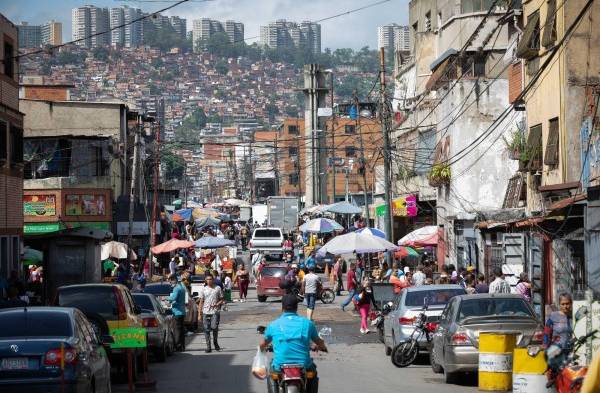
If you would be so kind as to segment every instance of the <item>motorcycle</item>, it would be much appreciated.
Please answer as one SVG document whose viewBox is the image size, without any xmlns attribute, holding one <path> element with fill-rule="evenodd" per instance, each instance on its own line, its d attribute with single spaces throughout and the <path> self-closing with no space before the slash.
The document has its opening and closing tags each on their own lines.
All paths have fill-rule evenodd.
<svg viewBox="0 0 600 393">
<path fill-rule="evenodd" d="M 332 304 L 335 299 L 335 293 L 332 289 L 320 287 L 317 293 L 317 300 L 320 300 L 324 304 Z M 295 294 L 299 302 L 304 302 L 304 296 L 300 292 L 299 288 L 295 287 L 295 288 L 291 289 L 292 293 Z"/>
<path fill-rule="evenodd" d="M 384 343 L 384 324 L 385 316 L 391 312 L 393 304 L 392 302 L 389 302 L 384 305 L 382 310 L 376 310 L 372 312 L 370 316 L 371 322 L 371 326 L 375 326 L 377 330 L 378 334 L 378 338 L 381 343 Z"/>
<path fill-rule="evenodd" d="M 428 307 L 426 303 L 423 307 L 422 311 L 416 319 L 414 329 L 409 338 L 399 344 L 392 350 L 391 357 L 392 363 L 397 367 L 401 368 L 409 366 L 414 363 L 419 351 L 419 341 L 424 335 L 429 344 L 432 340 L 434 332 L 439 324 L 432 322 L 427 322 L 427 316 L 425 313 Z"/>
</svg>

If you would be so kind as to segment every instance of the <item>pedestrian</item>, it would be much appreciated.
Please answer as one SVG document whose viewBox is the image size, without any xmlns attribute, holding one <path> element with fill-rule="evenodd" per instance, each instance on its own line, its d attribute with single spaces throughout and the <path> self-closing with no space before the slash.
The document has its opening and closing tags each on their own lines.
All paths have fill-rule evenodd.
<svg viewBox="0 0 600 393">
<path fill-rule="evenodd" d="M 475 294 L 477 293 L 475 286 L 475 281 L 471 274 L 469 275 L 465 281 L 465 290 L 468 295 Z"/>
<path fill-rule="evenodd" d="M 247 224 L 241 227 L 240 234 L 242 249 L 243 250 L 245 251 L 247 248 L 249 233 L 249 229 L 247 225 Z"/>
<path fill-rule="evenodd" d="M 186 313 L 185 304 L 186 290 L 182 283 L 177 281 L 177 277 L 175 274 L 170 274 L 168 280 L 173 290 L 167 300 L 171 303 L 173 316 L 176 322 L 177 329 L 179 333 L 178 337 L 178 341 L 176 344 L 176 349 L 182 352 L 185 351 L 185 329 L 184 322 Z"/>
<path fill-rule="evenodd" d="M 568 293 L 564 292 L 559 295 L 559 310 L 551 312 L 545 323 L 544 332 L 543 343 L 545 347 L 555 344 L 564 350 L 570 350 L 571 342 L 574 333 L 573 328 L 572 314 L 573 304 L 572 296 Z"/>
<path fill-rule="evenodd" d="M 316 267 L 315 252 L 314 250 L 310 252 L 309 256 L 304 263 L 306 269 L 310 269 L 310 267 Z"/>
<path fill-rule="evenodd" d="M 493 272 L 495 279 L 491 283 L 489 287 L 489 294 L 499 293 L 503 293 L 507 294 L 512 292 L 510 286 L 506 280 L 504 279 L 502 269 L 499 267 L 494 267 Z"/>
<path fill-rule="evenodd" d="M 433 269 L 432 269 L 430 261 L 426 259 L 423 263 L 423 267 L 422 272 L 425 274 L 426 278 L 429 278 L 433 280 Z"/>
<path fill-rule="evenodd" d="M 239 293 L 239 298 L 240 302 L 245 302 L 247 298 L 248 287 L 249 283 L 249 273 L 246 269 L 244 263 L 241 263 L 237 271 L 236 275 L 238 283 Z"/>
<path fill-rule="evenodd" d="M 308 274 L 306 274 L 302 283 L 302 293 L 305 297 L 307 309 L 307 319 L 312 320 L 313 315 L 316 303 L 317 295 L 319 292 L 322 285 L 320 278 L 315 272 L 315 267 L 311 265 L 308 269 Z"/>
<path fill-rule="evenodd" d="M 355 295 L 357 308 L 358 307 L 361 318 L 361 326 L 360 330 L 361 334 L 366 334 L 370 333 L 367 320 L 369 313 L 371 305 L 373 302 L 373 298 L 370 283 L 369 281 L 366 281 L 364 286 L 361 289 L 357 295 Z"/>
<path fill-rule="evenodd" d="M 420 286 L 425 284 L 426 276 L 424 272 L 423 274 L 423 266 L 419 264 L 416 268 L 416 271 L 413 276 L 413 284 L 416 286 Z"/>
<path fill-rule="evenodd" d="M 169 263 L 169 274 L 172 275 L 176 275 L 177 273 L 177 263 L 176 258 L 179 258 L 177 257 L 172 257 Z"/>
<path fill-rule="evenodd" d="M 519 280 L 516 286 L 516 292 L 522 296 L 527 302 L 531 303 L 532 299 L 532 296 L 531 291 L 532 285 L 528 277 L 527 273 L 523 272 L 521 272 Z"/>
<path fill-rule="evenodd" d="M 476 293 L 481 294 L 490 292 L 489 291 L 489 287 L 485 280 L 485 276 L 484 275 L 480 273 L 477 277 L 477 282 L 475 286 L 476 292 Z"/>
<path fill-rule="evenodd" d="M 203 316 L 203 325 L 205 334 L 206 346 L 205 352 L 208 353 L 212 352 L 211 345 L 211 333 L 215 350 L 220 351 L 220 347 L 218 343 L 218 329 L 220 321 L 220 310 L 225 301 L 221 288 L 215 284 L 214 276 L 210 273 L 205 276 L 206 285 L 200 288 L 199 297 L 199 306 L 202 310 Z"/>
<path fill-rule="evenodd" d="M 347 273 L 347 284 L 348 296 L 346 300 L 342 303 L 341 307 L 344 312 L 346 306 L 351 302 L 356 292 L 358 284 L 356 273 L 356 265 L 354 262 L 350 264 L 350 268 Z"/>
<path fill-rule="evenodd" d="M 333 274 L 336 285 L 336 294 L 337 296 L 341 296 L 341 291 L 343 290 L 342 269 L 342 257 L 338 256 L 332 270 L 332 274 Z"/>
<path fill-rule="evenodd" d="M 0 308 L 26 307 L 29 304 L 23 300 L 19 298 L 19 289 L 15 286 L 10 286 L 7 291 L 8 295 L 8 299 L 4 301 L 0 301 Z"/>
<path fill-rule="evenodd" d="M 228 274 L 224 274 L 223 285 L 224 297 L 226 302 L 231 302 L 232 300 L 232 282 L 231 278 Z"/>
</svg>

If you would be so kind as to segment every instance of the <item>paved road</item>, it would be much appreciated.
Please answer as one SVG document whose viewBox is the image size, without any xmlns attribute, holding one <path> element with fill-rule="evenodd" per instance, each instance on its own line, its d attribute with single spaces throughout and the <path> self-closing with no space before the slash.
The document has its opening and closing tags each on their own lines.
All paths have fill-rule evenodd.
<svg viewBox="0 0 600 393">
<path fill-rule="evenodd" d="M 265 382 L 257 380 L 250 375 L 250 364 L 255 353 L 258 340 L 256 325 L 265 325 L 280 313 L 280 303 L 274 300 L 263 303 L 257 303 L 255 292 L 251 290 L 248 303 L 231 303 L 227 312 L 223 312 L 220 333 L 221 352 L 204 353 L 204 337 L 200 334 L 189 337 L 189 344 L 185 353 L 178 353 L 168 359 L 165 364 L 155 363 L 150 364 L 151 376 L 158 381 L 157 391 L 162 392 L 261 393 L 266 392 Z M 328 325 L 333 331 L 328 354 L 317 354 L 315 359 L 320 375 L 320 391 L 352 393 L 405 391 L 410 392 L 475 392 L 474 381 L 466 381 L 467 386 L 446 385 L 440 375 L 434 375 L 426 362 L 403 369 L 396 368 L 385 355 L 383 346 L 378 342 L 375 333 L 363 337 L 359 332 L 359 318 L 350 312 L 342 312 L 339 308 L 340 298 L 332 305 L 317 304 L 316 317 L 317 329 Z M 123 385 L 115 387 L 115 391 L 122 392 L 127 389 Z"/>
</svg>

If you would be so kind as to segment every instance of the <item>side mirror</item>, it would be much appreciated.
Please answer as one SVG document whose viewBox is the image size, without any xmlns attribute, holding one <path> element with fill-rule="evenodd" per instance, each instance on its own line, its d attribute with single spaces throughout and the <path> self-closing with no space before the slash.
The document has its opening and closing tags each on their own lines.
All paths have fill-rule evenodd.
<svg viewBox="0 0 600 393">
<path fill-rule="evenodd" d="M 582 306 L 580 307 L 579 307 L 575 314 L 574 318 L 576 322 L 584 318 L 589 312 L 589 310 L 587 306 Z"/>
<path fill-rule="evenodd" d="M 106 345 L 112 344 L 115 342 L 113 337 L 110 335 L 103 335 L 99 337 L 99 340 L 101 344 Z"/>
</svg>

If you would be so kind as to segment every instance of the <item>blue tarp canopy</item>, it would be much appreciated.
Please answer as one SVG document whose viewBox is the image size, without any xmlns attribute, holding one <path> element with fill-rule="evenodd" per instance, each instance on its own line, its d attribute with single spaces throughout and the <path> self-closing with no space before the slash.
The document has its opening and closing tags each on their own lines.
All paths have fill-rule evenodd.
<svg viewBox="0 0 600 393">
<path fill-rule="evenodd" d="M 213 217 L 210 217 L 206 216 L 208 217 L 203 217 L 195 220 L 195 223 L 196 227 L 201 228 L 208 226 L 216 226 L 222 221 L 218 219 Z"/>
<path fill-rule="evenodd" d="M 205 236 L 195 241 L 194 245 L 196 248 L 209 249 L 214 249 L 229 246 L 235 246 L 236 242 L 232 240 L 221 238 L 209 236 Z"/>
<path fill-rule="evenodd" d="M 188 208 L 184 209 L 176 210 L 174 213 L 178 215 L 185 221 L 191 221 L 192 219 L 192 208 Z"/>
</svg>

